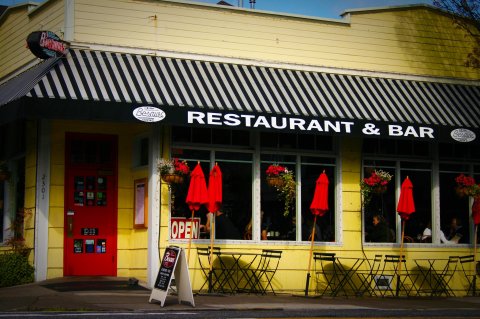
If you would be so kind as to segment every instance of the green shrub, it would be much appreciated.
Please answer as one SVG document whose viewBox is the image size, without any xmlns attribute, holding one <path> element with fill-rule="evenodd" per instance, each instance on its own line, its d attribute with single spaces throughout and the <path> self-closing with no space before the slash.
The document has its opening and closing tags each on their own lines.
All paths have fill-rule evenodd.
<svg viewBox="0 0 480 319">
<path fill-rule="evenodd" d="M 28 262 L 28 258 L 18 253 L 5 253 L 0 255 L 0 287 L 5 287 L 23 284 L 33 282 L 34 278 L 34 269 Z"/>
</svg>

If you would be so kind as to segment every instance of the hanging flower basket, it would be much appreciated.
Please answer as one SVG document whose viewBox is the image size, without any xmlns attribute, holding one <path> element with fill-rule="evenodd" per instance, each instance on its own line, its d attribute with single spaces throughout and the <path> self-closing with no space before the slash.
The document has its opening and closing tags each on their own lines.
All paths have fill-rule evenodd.
<svg viewBox="0 0 480 319">
<path fill-rule="evenodd" d="M 455 180 L 457 184 L 456 189 L 455 188 L 457 194 L 461 197 L 468 196 L 474 197 L 474 198 L 480 195 L 480 185 L 476 184 L 474 177 L 468 176 L 463 175 L 465 174 L 461 174 L 455 178 Z"/>
<path fill-rule="evenodd" d="M 160 176 L 165 183 L 172 184 L 180 184 L 184 182 L 184 176 L 177 174 L 165 174 Z"/>
<path fill-rule="evenodd" d="M 181 161 L 176 158 L 170 160 L 166 159 L 160 159 L 157 164 L 160 175 L 163 182 L 170 184 L 176 184 L 183 183 L 185 176 L 187 176 L 190 170 L 186 161 Z"/>
<path fill-rule="evenodd" d="M 269 186 L 280 187 L 284 185 L 284 180 L 279 176 L 267 176 L 266 179 L 267 183 Z"/>
<path fill-rule="evenodd" d="M 368 178 L 364 178 L 360 183 L 360 187 L 363 200 L 363 207 L 366 207 L 370 202 L 372 198 L 372 195 L 379 195 L 383 194 L 387 191 L 387 187 L 393 176 L 387 172 L 380 170 L 374 170 Z"/>
<path fill-rule="evenodd" d="M 377 187 L 373 187 L 372 190 L 373 193 L 379 195 L 383 194 L 387 191 L 387 187 L 385 186 L 375 186 Z"/>
<path fill-rule="evenodd" d="M 296 184 L 294 176 L 292 171 L 290 171 L 285 167 L 278 165 L 270 165 L 266 171 L 267 176 L 266 178 L 267 184 L 273 187 L 277 190 L 279 199 L 284 202 L 284 210 L 283 215 L 288 216 L 291 209 L 294 205 L 296 193 Z"/>
</svg>

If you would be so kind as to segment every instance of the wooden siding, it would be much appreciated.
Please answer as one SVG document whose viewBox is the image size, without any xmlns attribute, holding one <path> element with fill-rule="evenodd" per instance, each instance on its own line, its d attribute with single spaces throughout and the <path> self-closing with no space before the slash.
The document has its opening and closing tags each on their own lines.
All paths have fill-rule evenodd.
<svg viewBox="0 0 480 319">
<path fill-rule="evenodd" d="M 459 30 L 454 28 L 450 19 L 437 11 L 422 7 L 414 9 L 372 12 L 351 14 L 351 24 L 315 19 L 308 19 L 231 9 L 222 7 L 201 6 L 164 1 L 144 2 L 125 0 L 107 0 L 100 2 L 93 0 L 77 0 L 75 18 L 75 40 L 82 42 L 200 54 L 285 63 L 387 72 L 478 79 L 480 72 L 464 67 L 463 62 L 473 43 Z"/>
<path fill-rule="evenodd" d="M 480 71 L 464 67 L 464 60 L 472 45 L 472 41 L 452 25 L 452 21 L 438 11 L 423 7 L 381 11 L 354 12 L 345 20 L 336 21 L 271 14 L 254 11 L 165 1 L 103 0 L 75 0 L 74 41 L 77 42 L 198 54 L 273 62 L 420 75 L 480 79 Z M 64 24 L 64 0 L 50 0 L 32 13 L 27 14 L 27 6 L 21 6 L 10 11 L 0 22 L 0 79 L 35 58 L 26 49 L 24 40 L 31 31 L 42 29 L 51 30 L 62 36 Z"/>
<path fill-rule="evenodd" d="M 37 58 L 26 48 L 26 38 L 30 32 L 40 30 L 49 30 L 54 32 L 62 38 L 63 18 L 64 10 L 63 1 L 59 0 L 54 0 L 47 3 L 35 11 L 28 14 L 28 6 L 20 6 L 11 10 L 0 22 L 0 79 L 33 60 Z"/>
</svg>

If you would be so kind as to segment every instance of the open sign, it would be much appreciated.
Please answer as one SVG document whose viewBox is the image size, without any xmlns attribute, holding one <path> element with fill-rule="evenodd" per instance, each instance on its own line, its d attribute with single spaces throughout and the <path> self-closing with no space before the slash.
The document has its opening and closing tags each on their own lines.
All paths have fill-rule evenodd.
<svg viewBox="0 0 480 319">
<path fill-rule="evenodd" d="M 191 218 L 177 217 L 172 217 L 170 223 L 170 239 L 189 239 L 191 233 L 193 239 L 198 239 L 200 236 L 200 218 L 196 217 L 191 220 Z"/>
</svg>

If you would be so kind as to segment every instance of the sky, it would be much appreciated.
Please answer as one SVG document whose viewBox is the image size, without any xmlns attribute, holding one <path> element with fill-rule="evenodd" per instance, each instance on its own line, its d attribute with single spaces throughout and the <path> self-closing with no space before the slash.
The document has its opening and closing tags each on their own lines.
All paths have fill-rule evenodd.
<svg viewBox="0 0 480 319">
<path fill-rule="evenodd" d="M 347 9 L 386 6 L 405 5 L 423 3 L 432 4 L 432 0 L 256 0 L 255 9 L 262 10 L 295 14 L 328 18 L 340 18 L 340 14 Z M 243 8 L 250 8 L 250 0 L 223 0 L 237 7 L 243 1 Z M 27 2 L 26 0 L 0 0 L 0 5 L 14 5 Z M 218 0 L 189 0 L 193 2 L 201 2 L 214 4 L 220 1 Z"/>
</svg>

